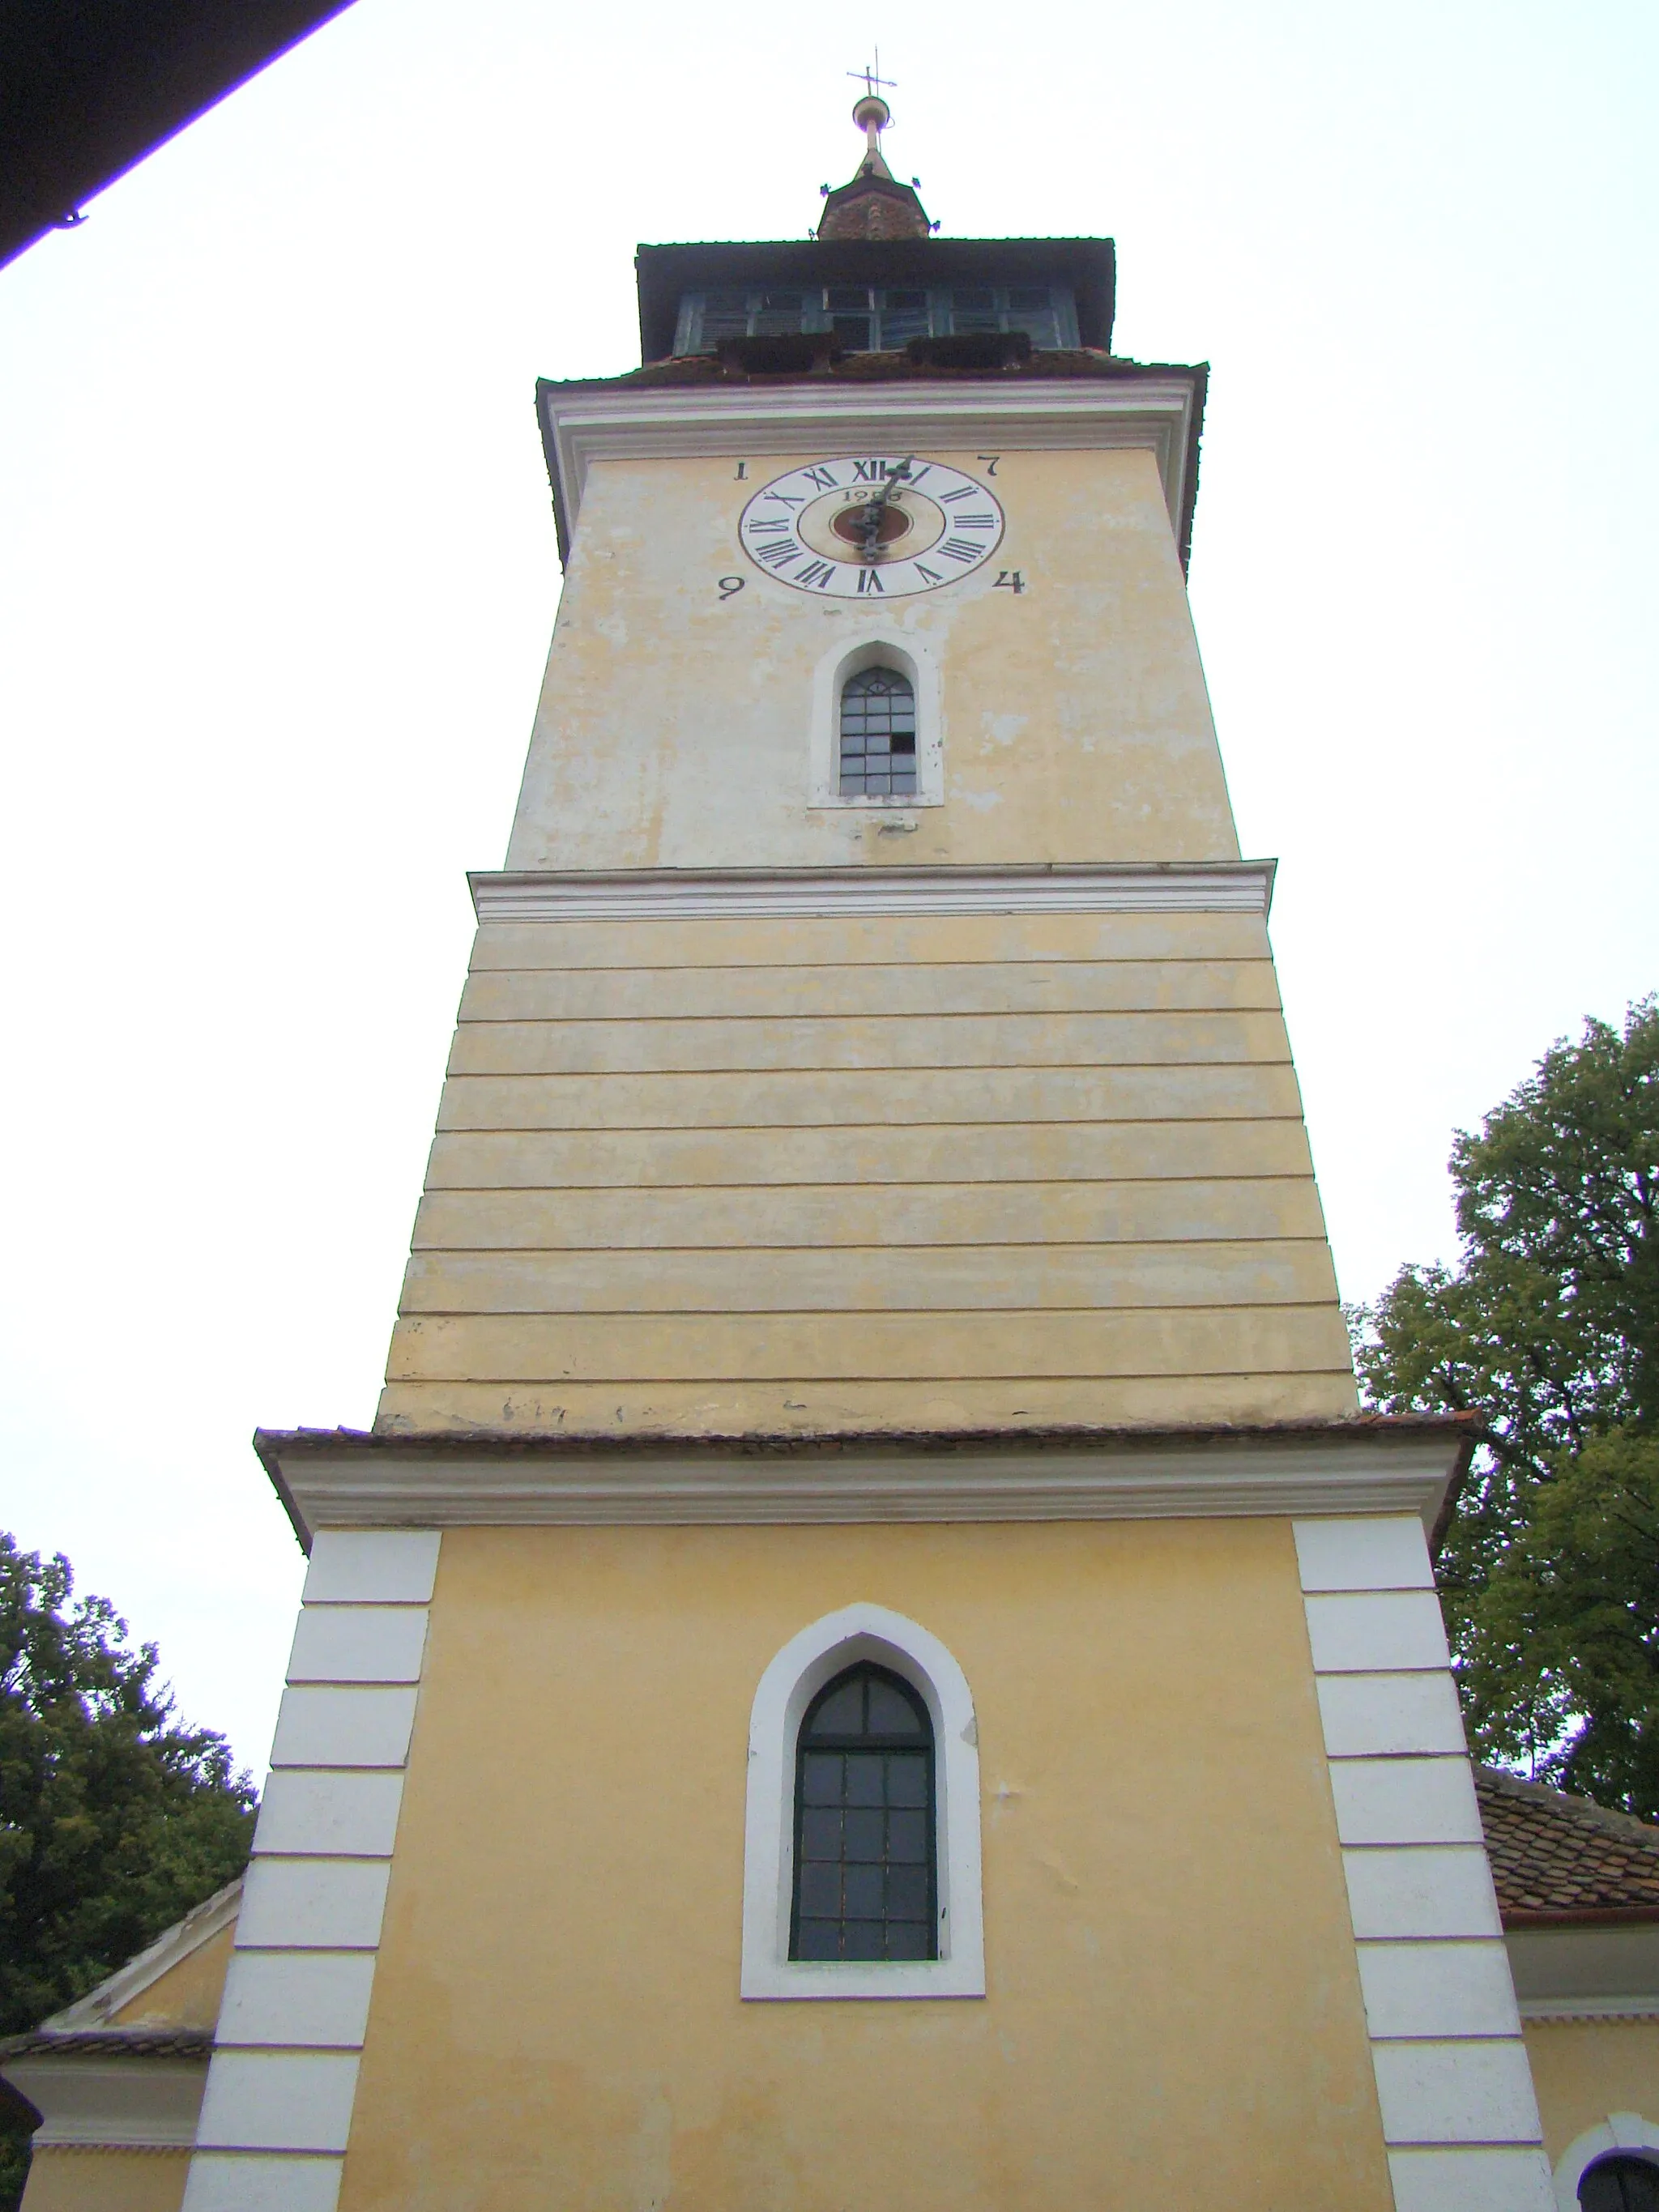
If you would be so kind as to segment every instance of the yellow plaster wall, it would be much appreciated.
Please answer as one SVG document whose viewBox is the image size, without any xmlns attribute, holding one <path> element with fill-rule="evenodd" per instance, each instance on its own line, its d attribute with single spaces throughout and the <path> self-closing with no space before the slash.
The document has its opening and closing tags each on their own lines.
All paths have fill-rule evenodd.
<svg viewBox="0 0 1659 2212">
<path fill-rule="evenodd" d="M 46 2148 L 35 2151 L 22 2201 L 22 2212 L 179 2212 L 188 2174 L 190 2154 L 187 2150 L 98 2150 Z"/>
<path fill-rule="evenodd" d="M 487 925 L 477 936 L 388 1367 L 379 1425 L 712 1431 L 1174 1422 L 1340 1416 L 1356 1404 L 1349 1356 L 1265 929 L 1249 915 L 1183 914 L 962 918 Z"/>
<path fill-rule="evenodd" d="M 1224 2204 L 1239 2212 L 1383 2212 L 1391 2204 L 1289 1526 L 1260 1521 L 990 1527 L 447 1531 L 419 1709 L 342 2197 L 342 2212 L 830 2212 L 868 2205 L 931 2212 Z M 945 1639 L 975 1692 L 982 1765 L 988 1996 L 981 2001 L 743 2003 L 738 1995 L 746 1732 L 757 1680 L 783 1642 L 823 1613 L 860 1599 L 893 1607 Z"/>
<path fill-rule="evenodd" d="M 798 592 L 761 572 L 739 549 L 738 519 L 757 485 L 821 454 L 752 458 L 740 483 L 735 457 L 597 462 L 588 471 L 509 852 L 512 869 L 1237 858 L 1237 842 L 1182 574 L 1155 460 L 1146 452 L 1006 453 L 994 478 L 1008 532 L 988 568 L 945 591 L 869 607 Z M 916 810 L 914 835 L 884 836 L 872 815 L 808 806 L 812 674 L 823 655 L 870 635 L 872 619 L 932 648 L 942 669 L 945 804 Z M 927 455 L 983 477 L 975 454 Z M 1000 569 L 1026 575 L 1025 593 L 994 587 Z M 742 591 L 722 599 L 719 579 L 743 575 Z"/>
<path fill-rule="evenodd" d="M 1659 2020 L 1609 2020 L 1606 2021 L 1534 2021 L 1524 2023 L 1524 2036 L 1538 2097 L 1547 2150 L 1554 2163 L 1577 2137 L 1617 2112 L 1634 2112 L 1659 2126 Z"/>
<path fill-rule="evenodd" d="M 179 1961 L 111 2016 L 111 2024 L 125 2027 L 187 2027 L 212 2030 L 216 2025 L 235 1933 L 234 1922 Z"/>
</svg>

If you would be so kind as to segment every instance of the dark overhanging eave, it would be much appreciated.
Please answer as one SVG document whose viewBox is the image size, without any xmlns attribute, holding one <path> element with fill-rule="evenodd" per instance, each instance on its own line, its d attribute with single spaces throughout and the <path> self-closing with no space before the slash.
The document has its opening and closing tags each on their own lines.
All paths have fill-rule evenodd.
<svg viewBox="0 0 1659 2212">
<path fill-rule="evenodd" d="M 682 243 L 641 245 L 636 249 L 641 358 L 646 363 L 668 357 L 673 347 L 680 297 L 684 291 L 769 279 L 782 283 L 856 281 L 946 283 L 960 278 L 994 282 L 992 272 L 1069 282 L 1076 295 L 1080 343 L 1086 348 L 1109 352 L 1115 308 L 1115 246 L 1106 238 L 963 239 L 914 237 L 885 240 L 840 239 Z"/>
<path fill-rule="evenodd" d="M 177 0 L 164 7 L 125 5 L 125 0 L 84 0 L 70 8 L 61 0 L 14 0 L 0 18 L 0 264 L 73 217 L 83 204 L 240 85 L 344 9 L 349 0 L 236 0 L 230 5 Z"/>
</svg>

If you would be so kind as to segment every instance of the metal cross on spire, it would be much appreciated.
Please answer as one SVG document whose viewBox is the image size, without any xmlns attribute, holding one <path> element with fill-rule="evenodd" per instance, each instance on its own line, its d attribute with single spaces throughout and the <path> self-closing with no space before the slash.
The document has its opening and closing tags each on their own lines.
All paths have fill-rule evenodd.
<svg viewBox="0 0 1659 2212">
<path fill-rule="evenodd" d="M 865 83 L 867 97 L 880 98 L 880 88 L 896 88 L 896 81 L 884 79 L 879 73 L 879 50 L 876 48 L 872 65 L 864 69 L 846 73 L 851 77 Z"/>
</svg>

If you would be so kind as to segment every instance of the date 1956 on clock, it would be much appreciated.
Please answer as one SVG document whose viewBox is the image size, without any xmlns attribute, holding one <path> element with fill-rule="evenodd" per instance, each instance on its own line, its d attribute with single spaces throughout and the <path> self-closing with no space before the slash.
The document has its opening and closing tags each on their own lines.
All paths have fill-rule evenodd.
<svg viewBox="0 0 1659 2212">
<path fill-rule="evenodd" d="M 793 589 L 829 597 L 870 601 L 934 592 L 983 571 L 1000 545 L 1006 525 L 1004 511 L 988 484 L 948 465 L 912 454 L 835 456 L 798 467 L 757 489 L 742 511 L 738 534 L 743 551 L 764 574 Z M 1020 592 L 1025 588 L 1022 574 L 1004 569 L 994 586 Z M 734 597 L 742 580 L 727 577 L 719 582 L 722 597 Z M 1000 456 L 987 455 L 988 476 Z"/>
</svg>

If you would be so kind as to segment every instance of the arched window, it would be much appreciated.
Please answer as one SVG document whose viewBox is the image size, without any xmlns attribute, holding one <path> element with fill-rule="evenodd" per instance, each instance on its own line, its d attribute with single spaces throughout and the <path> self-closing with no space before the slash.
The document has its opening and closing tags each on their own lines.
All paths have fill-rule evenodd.
<svg viewBox="0 0 1659 2212">
<path fill-rule="evenodd" d="M 795 1880 L 789 1956 L 799 1961 L 919 1961 L 938 1957 L 933 1732 L 925 1705 L 912 1686 L 890 1670 L 866 1662 L 837 1674 L 813 1699 L 801 1723 L 797 1747 L 795 1804 Z"/>
<path fill-rule="evenodd" d="M 848 677 L 842 688 L 839 705 L 839 789 L 842 796 L 914 797 L 917 790 L 916 710 L 914 689 L 907 678 L 894 668 L 878 665 Z"/>
<path fill-rule="evenodd" d="M 1659 2212 L 1659 2165 L 1638 2154 L 1619 2153 L 1599 2159 L 1584 2172 L 1577 2187 L 1577 2202 L 1583 2212 Z"/>
</svg>

